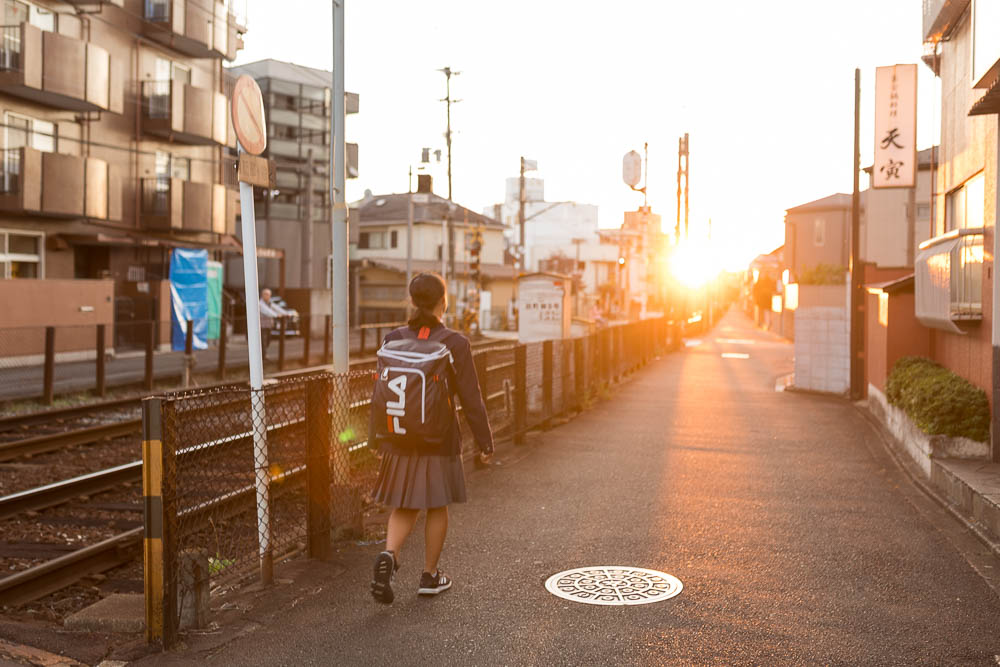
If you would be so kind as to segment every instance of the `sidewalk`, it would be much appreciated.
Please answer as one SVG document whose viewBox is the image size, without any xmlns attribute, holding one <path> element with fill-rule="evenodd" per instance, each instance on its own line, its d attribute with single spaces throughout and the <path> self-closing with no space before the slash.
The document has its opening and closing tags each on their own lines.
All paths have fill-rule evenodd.
<svg viewBox="0 0 1000 667">
<path fill-rule="evenodd" d="M 501 449 L 502 467 L 469 473 L 469 503 L 452 507 L 452 526 L 441 565 L 457 581 L 452 591 L 426 600 L 414 594 L 422 560 L 421 523 L 403 551 L 393 606 L 376 605 L 368 593 L 372 559 L 382 545 L 343 544 L 329 564 L 301 561 L 277 568 L 278 586 L 212 600 L 218 628 L 186 635 L 181 649 L 144 658 L 140 664 L 307 665 L 678 664 L 808 662 L 855 664 L 983 662 L 1000 652 L 996 629 L 1000 599 L 916 506 L 912 489 L 884 453 L 876 433 L 849 402 L 774 391 L 775 379 L 789 372 L 791 347 L 752 327 L 740 314 L 729 314 L 716 331 L 640 371 L 605 400 L 564 425 L 533 436 L 526 447 Z M 668 601 L 630 607 L 599 607 L 555 598 L 542 585 L 549 576 L 565 569 L 597 565 L 645 567 L 671 573 L 684 583 L 684 592 Z"/>
</svg>

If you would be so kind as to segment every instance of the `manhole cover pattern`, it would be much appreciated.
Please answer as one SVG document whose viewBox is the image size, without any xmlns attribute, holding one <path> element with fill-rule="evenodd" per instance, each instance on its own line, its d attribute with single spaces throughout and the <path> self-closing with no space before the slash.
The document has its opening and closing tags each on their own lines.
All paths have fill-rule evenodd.
<svg viewBox="0 0 1000 667">
<path fill-rule="evenodd" d="M 629 566 L 595 566 L 568 570 L 553 575 L 546 580 L 545 587 L 549 592 L 561 598 L 577 602 L 596 605 L 638 605 L 662 601 L 677 596 L 682 590 L 683 586 L 680 580 L 669 574 L 654 570 Z"/>
</svg>

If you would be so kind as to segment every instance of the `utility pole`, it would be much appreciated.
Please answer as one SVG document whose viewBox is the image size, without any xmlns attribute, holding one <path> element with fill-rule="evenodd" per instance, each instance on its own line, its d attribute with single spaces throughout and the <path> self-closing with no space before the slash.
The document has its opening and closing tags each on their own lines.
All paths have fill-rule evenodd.
<svg viewBox="0 0 1000 667">
<path fill-rule="evenodd" d="M 689 170 L 689 136 L 686 132 L 684 135 L 684 156 L 685 160 L 684 171 L 685 184 L 684 195 L 684 235 L 686 241 L 689 236 L 689 200 L 690 188 L 689 181 L 690 177 Z"/>
<path fill-rule="evenodd" d="M 850 394 L 851 400 L 860 400 L 864 393 L 863 383 L 864 371 L 862 364 L 863 330 L 862 308 L 864 295 L 862 268 L 860 257 L 860 200 L 859 183 L 860 161 L 860 69 L 855 69 L 854 143 L 853 164 L 853 186 L 851 220 L 851 247 L 850 270 L 851 287 L 850 298 Z"/>
<path fill-rule="evenodd" d="M 648 208 L 648 142 L 644 142 L 644 182 L 642 191 L 644 196 L 644 208 Z"/>
<path fill-rule="evenodd" d="M 519 184 L 519 213 L 518 213 L 520 236 L 520 241 L 519 266 L 522 273 L 526 272 L 526 263 L 525 259 L 526 255 L 525 220 L 525 158 L 521 156 L 520 161 Z"/>
<path fill-rule="evenodd" d="M 677 208 L 675 230 L 675 244 L 679 242 L 681 237 L 682 203 L 683 196 L 684 239 L 688 236 L 689 201 L 688 192 L 689 183 L 688 178 L 688 133 L 678 139 L 677 199 Z"/>
<path fill-rule="evenodd" d="M 312 288 L 312 282 L 314 239 L 313 216 L 314 218 L 313 204 L 314 182 L 313 150 L 309 149 L 307 154 L 306 171 L 306 196 L 305 217 L 302 240 L 302 258 L 300 280 L 301 288 Z"/>
<path fill-rule="evenodd" d="M 451 70 L 451 68 L 447 66 L 438 71 L 444 72 L 446 79 L 446 98 L 439 100 L 446 103 L 446 114 L 447 120 L 445 138 L 446 138 L 447 158 L 448 198 L 450 202 L 453 198 L 452 183 L 452 133 L 450 121 L 450 110 L 451 104 L 460 102 L 462 100 L 452 100 L 450 93 L 450 77 L 459 75 L 461 72 Z"/>
<path fill-rule="evenodd" d="M 349 255 L 348 242 L 349 236 L 345 190 L 345 160 L 346 156 L 344 130 L 345 126 L 344 54 L 344 7 L 346 0 L 333 0 L 332 19 L 333 26 L 332 53 L 333 58 L 331 100 L 330 200 L 332 212 L 331 225 L 332 266 L 331 287 L 331 312 L 333 355 L 333 368 L 335 373 L 346 373 L 349 369 L 349 311 L 348 307 L 349 281 Z"/>
<path fill-rule="evenodd" d="M 414 212 L 412 194 L 412 166 L 410 166 L 409 171 L 408 213 L 407 222 L 407 240 L 406 271 L 406 286 L 408 290 L 412 277 L 412 261 Z M 409 313 L 409 304 L 406 309 Z"/>
</svg>

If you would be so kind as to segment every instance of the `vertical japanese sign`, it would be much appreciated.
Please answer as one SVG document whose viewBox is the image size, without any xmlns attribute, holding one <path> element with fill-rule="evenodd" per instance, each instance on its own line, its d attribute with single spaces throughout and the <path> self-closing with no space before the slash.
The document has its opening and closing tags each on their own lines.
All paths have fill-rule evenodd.
<svg viewBox="0 0 1000 667">
<path fill-rule="evenodd" d="M 916 113 L 917 91 L 917 64 L 876 67 L 875 100 L 876 109 L 875 120 L 875 147 L 872 174 L 872 188 L 914 187 L 917 169 L 916 158 Z"/>
</svg>

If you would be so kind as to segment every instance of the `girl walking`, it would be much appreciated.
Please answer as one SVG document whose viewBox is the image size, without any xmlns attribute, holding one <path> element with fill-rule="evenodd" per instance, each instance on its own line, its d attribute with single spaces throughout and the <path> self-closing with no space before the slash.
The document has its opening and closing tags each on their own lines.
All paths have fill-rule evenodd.
<svg viewBox="0 0 1000 667">
<path fill-rule="evenodd" d="M 444 327 L 440 320 L 447 308 L 446 284 L 438 274 L 421 273 L 410 281 L 409 293 L 416 312 L 407 325 L 388 333 L 379 352 L 380 373 L 373 396 L 369 432 L 382 456 L 374 493 L 376 501 L 393 508 L 388 521 L 386 550 L 376 556 L 371 591 L 376 601 L 389 604 L 395 599 L 392 586 L 402 546 L 415 525 L 421 510 L 425 510 L 425 558 L 417 594 L 435 595 L 450 588 L 453 581 L 437 567 L 448 530 L 448 504 L 467 501 L 461 451 L 461 436 L 453 399 L 457 394 L 483 463 L 488 463 L 493 454 L 493 439 L 468 339 L 460 333 Z"/>
</svg>

